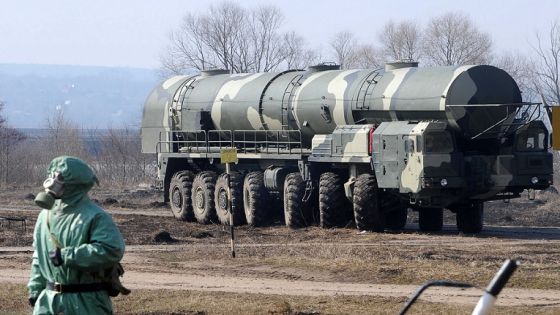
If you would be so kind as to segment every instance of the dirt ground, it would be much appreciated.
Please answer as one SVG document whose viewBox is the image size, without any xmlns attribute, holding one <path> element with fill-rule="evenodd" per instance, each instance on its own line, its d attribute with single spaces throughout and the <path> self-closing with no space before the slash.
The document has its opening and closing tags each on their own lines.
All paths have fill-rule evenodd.
<svg viewBox="0 0 560 315">
<path fill-rule="evenodd" d="M 411 211 L 406 229 L 397 233 L 360 233 L 352 227 L 324 230 L 317 227 L 295 230 L 283 227 L 280 222 L 264 228 L 236 227 L 236 259 L 230 258 L 230 230 L 218 225 L 202 225 L 175 221 L 157 193 L 145 187 L 127 190 L 93 190 L 92 197 L 112 214 L 126 241 L 127 251 L 123 262 L 126 270 L 124 283 L 134 290 L 131 296 L 115 298 L 115 310 L 120 314 L 351 314 L 396 313 L 418 285 L 428 280 L 443 279 L 466 282 L 484 288 L 506 258 L 516 258 L 522 263 L 498 301 L 497 314 L 560 314 L 560 213 L 557 208 L 560 203 L 560 198 L 556 191 L 538 192 L 536 200 L 518 199 L 509 203 L 491 202 L 486 204 L 485 229 L 480 235 L 462 235 L 455 230 L 453 213 L 446 213 L 444 230 L 439 233 L 419 233 L 417 225 L 417 216 Z M 38 212 L 29 193 L 35 193 L 36 187 L 0 190 L 3 204 L 0 208 L 0 217 L 25 218 L 27 231 L 19 221 L 0 220 L 0 283 L 4 284 L 0 290 L 0 301 L 14 301 L 3 305 L 0 314 L 26 313 L 30 310 L 25 304 L 25 285 L 29 270 L 33 226 Z M 480 295 L 480 289 L 463 290 L 439 288 L 426 291 L 423 299 L 411 313 L 469 314 Z"/>
</svg>

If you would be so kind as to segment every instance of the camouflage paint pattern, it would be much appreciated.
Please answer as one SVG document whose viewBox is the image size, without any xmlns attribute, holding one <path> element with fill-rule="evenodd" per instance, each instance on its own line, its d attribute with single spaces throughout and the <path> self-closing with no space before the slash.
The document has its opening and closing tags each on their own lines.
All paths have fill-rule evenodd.
<svg viewBox="0 0 560 315">
<path fill-rule="evenodd" d="M 413 127 L 406 139 L 414 143 L 415 150 L 411 150 L 411 152 L 407 152 L 407 162 L 402 173 L 400 183 L 400 193 L 419 193 L 421 189 L 422 178 L 424 177 L 424 156 L 418 150 L 420 144 L 417 142 L 422 133 L 427 128 L 428 122 L 422 122 Z"/>
<path fill-rule="evenodd" d="M 160 139 L 160 134 L 170 130 L 170 118 L 169 109 L 176 92 L 184 81 L 188 80 L 188 76 L 175 76 L 166 80 L 154 88 L 148 97 L 145 103 L 141 128 L 142 150 L 143 153 L 156 153 L 156 147 Z"/>
<path fill-rule="evenodd" d="M 519 103 L 521 99 L 518 87 L 510 76 L 500 69 L 490 66 L 455 66 L 451 67 L 417 68 L 403 68 L 386 71 L 382 70 L 355 70 L 293 71 L 281 73 L 231 74 L 202 75 L 192 78 L 181 76 L 168 79 L 155 89 L 146 102 L 142 128 L 147 133 L 159 130 L 194 130 L 203 128 L 209 130 L 263 130 L 300 129 L 306 143 L 310 144 L 314 135 L 332 133 L 336 126 L 369 123 L 378 124 L 385 121 L 420 120 L 443 120 L 465 137 L 472 137 L 497 125 L 510 122 L 514 116 L 505 107 L 485 106 L 469 107 L 452 105 L 500 104 Z M 155 136 L 146 137 L 144 150 L 153 150 Z M 180 118 L 170 119 L 173 113 L 168 107 L 173 103 L 173 109 L 181 109 Z M 211 125 L 204 124 L 201 113 L 208 113 L 211 117 Z M 489 132 L 488 137 L 496 136 Z M 188 79 L 188 90 L 185 84 Z"/>
<path fill-rule="evenodd" d="M 155 153 L 158 142 L 168 140 L 169 131 L 179 131 L 184 135 L 200 130 L 259 130 L 263 131 L 294 130 L 302 132 L 304 147 L 312 149 L 304 154 L 310 162 L 361 164 L 367 166 L 371 161 L 380 188 L 395 191 L 403 195 L 417 195 L 429 202 L 436 197 L 441 207 L 465 199 L 490 199 L 510 186 L 513 193 L 526 187 L 549 187 L 552 170 L 546 152 L 516 153 L 500 151 L 494 155 L 465 153 L 463 148 L 448 152 L 426 154 L 423 150 L 423 137 L 429 130 L 439 130 L 455 137 L 474 138 L 498 141 L 495 133 L 513 120 L 515 111 L 507 106 L 491 105 L 521 103 L 521 95 L 515 82 L 506 72 L 491 66 L 455 66 L 450 67 L 349 70 L 315 69 L 308 71 L 295 70 L 278 73 L 238 74 L 208 73 L 190 77 L 180 76 L 168 79 L 155 88 L 147 99 L 142 123 L 142 150 L 146 153 Z M 422 187 L 425 177 L 438 181 L 445 178 L 453 192 L 444 194 L 440 187 L 436 189 Z M 251 159 L 256 159 L 262 166 L 287 162 L 278 157 L 272 162 L 255 154 Z M 369 152 L 369 131 L 376 126 L 372 142 L 373 154 Z M 535 174 L 539 176 L 538 186 L 529 184 Z M 537 160 L 542 161 L 542 166 L 528 167 Z M 184 152 L 167 148 L 163 152 Z M 358 174 L 350 170 L 350 177 Z"/>
<path fill-rule="evenodd" d="M 370 131 L 373 125 L 343 125 L 337 127 L 331 134 L 321 135 L 317 135 L 313 137 L 311 148 L 312 151 L 308 161 L 340 163 L 370 163 L 370 158 L 369 145 Z"/>
</svg>

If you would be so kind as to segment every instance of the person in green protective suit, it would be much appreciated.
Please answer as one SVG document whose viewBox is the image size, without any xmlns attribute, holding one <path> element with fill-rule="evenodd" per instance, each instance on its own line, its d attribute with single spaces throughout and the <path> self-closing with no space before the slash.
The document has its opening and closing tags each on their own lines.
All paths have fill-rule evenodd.
<svg viewBox="0 0 560 315">
<path fill-rule="evenodd" d="M 123 256 L 125 247 L 123 239 L 111 216 L 89 199 L 88 192 L 97 181 L 95 174 L 87 164 L 75 157 L 62 156 L 53 159 L 48 168 L 48 178 L 43 185 L 46 191 L 37 194 L 36 203 L 44 208 L 39 214 L 35 228 L 33 242 L 34 249 L 30 279 L 28 284 L 29 302 L 34 307 L 33 314 L 113 314 L 112 305 L 107 288 L 107 272 L 117 264 Z"/>
</svg>

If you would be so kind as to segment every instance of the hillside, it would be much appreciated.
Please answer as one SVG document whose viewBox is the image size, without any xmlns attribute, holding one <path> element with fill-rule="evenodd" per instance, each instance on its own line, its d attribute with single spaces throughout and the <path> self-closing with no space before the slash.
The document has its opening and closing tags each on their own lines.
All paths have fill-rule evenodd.
<svg viewBox="0 0 560 315">
<path fill-rule="evenodd" d="M 40 128 L 46 126 L 48 117 L 57 109 L 63 110 L 65 117 L 80 127 L 89 128 L 104 128 L 108 126 L 138 125 L 141 118 L 143 102 L 151 90 L 159 79 L 155 71 L 150 69 L 106 67 L 54 65 L 34 65 L 0 64 L 0 100 L 7 102 L 3 115 L 7 117 L 11 126 L 19 128 Z"/>
</svg>

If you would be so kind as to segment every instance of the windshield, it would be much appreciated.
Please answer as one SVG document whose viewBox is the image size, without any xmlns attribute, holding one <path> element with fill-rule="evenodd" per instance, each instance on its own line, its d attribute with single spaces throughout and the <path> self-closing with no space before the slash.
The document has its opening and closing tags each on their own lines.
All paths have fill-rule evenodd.
<svg viewBox="0 0 560 315">
<path fill-rule="evenodd" d="M 544 151 L 547 147 L 547 140 L 546 133 L 542 130 L 528 130 L 519 134 L 517 138 L 516 147 L 516 151 Z"/>
<path fill-rule="evenodd" d="M 453 144 L 453 140 L 450 134 L 446 132 L 433 132 L 425 134 L 424 149 L 424 153 L 448 153 L 452 152 L 454 148 Z"/>
</svg>

